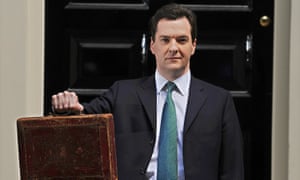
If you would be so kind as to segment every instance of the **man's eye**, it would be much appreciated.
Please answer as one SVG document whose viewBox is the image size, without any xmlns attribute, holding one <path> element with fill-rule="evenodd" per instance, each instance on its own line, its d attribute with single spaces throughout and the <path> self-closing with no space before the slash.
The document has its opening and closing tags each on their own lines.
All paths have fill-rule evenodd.
<svg viewBox="0 0 300 180">
<path fill-rule="evenodd" d="M 167 38 L 162 38 L 161 41 L 165 43 L 168 43 L 169 41 L 169 39 Z"/>
<path fill-rule="evenodd" d="M 180 38 L 176 40 L 178 41 L 177 42 L 182 44 L 187 42 L 189 40 L 186 38 Z"/>
</svg>

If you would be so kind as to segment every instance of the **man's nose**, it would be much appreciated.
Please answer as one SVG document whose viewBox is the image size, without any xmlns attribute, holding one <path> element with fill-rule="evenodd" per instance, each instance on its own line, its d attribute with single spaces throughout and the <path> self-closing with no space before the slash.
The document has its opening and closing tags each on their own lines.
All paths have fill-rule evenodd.
<svg viewBox="0 0 300 180">
<path fill-rule="evenodd" d="M 173 39 L 170 41 L 169 52 L 176 53 L 178 52 L 178 45 L 176 40 L 174 39 Z"/>
</svg>

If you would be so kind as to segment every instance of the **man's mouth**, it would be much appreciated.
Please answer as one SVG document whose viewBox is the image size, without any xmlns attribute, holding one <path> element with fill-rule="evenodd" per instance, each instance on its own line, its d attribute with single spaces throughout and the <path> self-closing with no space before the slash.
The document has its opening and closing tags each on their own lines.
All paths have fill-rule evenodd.
<svg viewBox="0 0 300 180">
<path fill-rule="evenodd" d="M 182 58 L 180 57 L 168 57 L 165 59 L 170 60 L 180 60 Z"/>
</svg>

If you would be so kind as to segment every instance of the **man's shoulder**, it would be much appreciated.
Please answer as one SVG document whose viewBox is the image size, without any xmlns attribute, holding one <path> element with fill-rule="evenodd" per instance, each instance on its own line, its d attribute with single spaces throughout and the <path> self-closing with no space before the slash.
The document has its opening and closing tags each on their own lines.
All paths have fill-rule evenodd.
<svg viewBox="0 0 300 180">
<path fill-rule="evenodd" d="M 135 87 L 140 86 L 146 84 L 146 85 L 149 84 L 154 85 L 154 76 L 146 76 L 142 77 L 133 79 L 126 79 L 115 81 L 114 85 L 117 86 L 115 85 L 122 87 Z"/>
<path fill-rule="evenodd" d="M 192 82 L 191 80 L 192 86 L 197 87 L 204 90 L 208 92 L 214 93 L 218 93 L 227 94 L 230 92 L 228 90 L 222 87 L 206 81 L 199 79 L 195 77 L 192 77 Z"/>
</svg>

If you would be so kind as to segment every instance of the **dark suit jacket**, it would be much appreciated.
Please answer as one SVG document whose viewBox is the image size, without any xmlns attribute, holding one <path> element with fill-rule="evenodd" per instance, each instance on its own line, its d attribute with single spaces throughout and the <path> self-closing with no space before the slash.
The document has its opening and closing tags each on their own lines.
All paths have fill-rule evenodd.
<svg viewBox="0 0 300 180">
<path fill-rule="evenodd" d="M 229 93 L 222 89 L 192 77 L 189 97 L 184 125 L 183 144 L 183 152 L 185 175 L 185 180 L 243 180 L 243 167 L 242 138 L 239 123 L 232 99 Z M 118 81 L 103 95 L 84 105 L 85 113 L 113 113 L 115 122 L 116 143 L 117 151 L 117 163 L 119 180 L 131 180 L 146 179 L 146 169 L 152 154 L 155 140 L 156 124 L 156 93 L 154 76 L 146 78 Z"/>
</svg>

